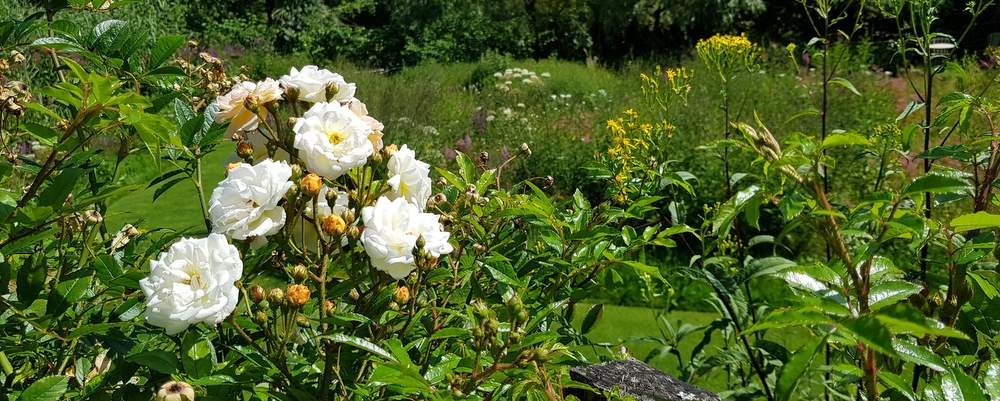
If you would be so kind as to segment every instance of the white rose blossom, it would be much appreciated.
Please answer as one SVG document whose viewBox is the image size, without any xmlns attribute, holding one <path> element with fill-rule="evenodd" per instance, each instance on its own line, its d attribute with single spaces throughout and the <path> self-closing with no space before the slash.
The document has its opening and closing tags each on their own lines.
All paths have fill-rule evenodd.
<svg viewBox="0 0 1000 401">
<path fill-rule="evenodd" d="M 259 123 L 258 113 L 246 108 L 246 99 L 251 96 L 255 102 L 262 105 L 280 100 L 284 93 L 277 81 L 268 78 L 263 81 L 255 82 L 246 81 L 238 83 L 226 94 L 218 97 L 215 102 L 218 108 L 214 116 L 216 123 L 230 122 L 227 132 L 227 136 L 237 131 L 251 131 L 256 129 Z"/>
<path fill-rule="evenodd" d="M 296 121 L 293 129 L 295 136 L 293 145 L 299 152 L 299 156 L 309 170 L 331 180 L 338 178 L 352 168 L 363 165 L 374 151 L 373 146 L 369 139 L 371 128 L 348 108 L 337 103 L 321 103 L 314 104 L 301 118 Z"/>
<path fill-rule="evenodd" d="M 242 240 L 253 237 L 264 237 L 278 232 L 285 222 L 285 209 L 278 204 L 293 183 L 289 180 L 291 176 L 291 168 L 285 163 L 266 159 L 255 165 L 241 163 L 229 171 L 227 176 L 213 191 L 209 204 L 209 213 L 213 231 L 237 240 Z"/>
<path fill-rule="evenodd" d="M 292 67 L 289 74 L 281 77 L 280 81 L 288 88 L 296 88 L 299 92 L 298 99 L 306 102 L 315 103 L 331 101 L 346 102 L 353 98 L 356 92 L 356 83 L 347 83 L 343 76 L 325 69 L 320 69 L 314 65 L 306 65 L 300 70 Z M 328 98 L 328 89 L 332 85 L 335 89 L 335 93 L 332 98 Z"/>
<path fill-rule="evenodd" d="M 157 259 L 150 261 L 150 275 L 139 282 L 146 297 L 145 319 L 149 324 L 164 328 L 167 334 L 176 334 L 199 322 L 214 325 L 220 323 L 233 312 L 238 302 L 239 291 L 234 284 L 242 275 L 243 266 L 238 249 L 227 242 L 226 238 L 219 234 L 210 234 L 205 238 L 184 238 L 174 243 L 167 251 L 160 254 Z"/>
<path fill-rule="evenodd" d="M 398 280 L 410 274 L 416 267 L 413 251 L 418 238 L 422 236 L 425 242 L 424 250 L 435 257 L 452 252 L 453 248 L 448 241 L 450 234 L 442 229 L 436 214 L 421 212 L 416 205 L 407 202 L 402 198 L 391 200 L 383 196 L 378 199 L 374 206 L 365 207 L 362 211 L 362 216 L 365 227 L 361 239 L 374 267 Z"/>
<path fill-rule="evenodd" d="M 430 169 L 428 164 L 415 158 L 415 152 L 404 145 L 390 157 L 387 165 L 390 178 L 386 181 L 394 190 L 388 194 L 391 199 L 402 197 L 411 203 L 415 204 L 421 211 L 425 210 L 427 201 L 431 197 L 432 182 L 429 176 Z"/>
</svg>

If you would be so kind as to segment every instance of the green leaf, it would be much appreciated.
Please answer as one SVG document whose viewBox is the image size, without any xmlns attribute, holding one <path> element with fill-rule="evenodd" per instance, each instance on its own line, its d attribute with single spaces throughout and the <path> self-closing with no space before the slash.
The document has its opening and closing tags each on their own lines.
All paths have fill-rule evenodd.
<svg viewBox="0 0 1000 401">
<path fill-rule="evenodd" d="M 872 143 L 865 137 L 856 133 L 840 133 L 829 135 L 823 142 L 821 148 L 824 149 L 828 149 L 841 146 L 868 146 Z"/>
<path fill-rule="evenodd" d="M 927 317 L 910 305 L 906 304 L 898 304 L 891 308 L 883 310 L 876 314 L 875 318 L 884 323 L 890 330 L 893 334 L 910 334 L 917 337 L 921 337 L 928 334 L 932 335 L 963 339 L 968 339 L 968 336 L 956 329 L 945 325 L 941 322 Z"/>
<path fill-rule="evenodd" d="M 180 367 L 180 363 L 175 355 L 172 353 L 161 350 L 151 350 L 128 356 L 126 360 L 149 368 L 154 371 L 166 374 L 173 374 L 177 372 Z"/>
<path fill-rule="evenodd" d="M 916 101 L 911 101 L 903 111 L 894 119 L 898 122 L 906 118 L 917 111 L 924 107 L 925 103 Z"/>
<path fill-rule="evenodd" d="M 909 297 L 914 294 L 919 293 L 922 287 L 916 284 L 900 280 L 894 280 L 878 283 L 872 286 L 869 296 L 870 308 L 874 311 L 892 305 Z"/>
<path fill-rule="evenodd" d="M 27 388 L 17 399 L 21 401 L 57 401 L 63 396 L 67 389 L 69 376 L 48 376 L 37 381 Z"/>
<path fill-rule="evenodd" d="M 844 78 L 838 77 L 830 80 L 829 83 L 837 85 L 842 87 L 848 90 L 857 96 L 861 96 L 861 94 L 850 81 Z"/>
<path fill-rule="evenodd" d="M 334 334 L 320 336 L 320 338 L 326 338 L 333 342 L 347 344 L 375 354 L 391 361 L 396 361 L 394 357 L 387 351 L 375 344 L 363 338 L 351 336 L 341 333 L 336 333 Z"/>
<path fill-rule="evenodd" d="M 951 220 L 949 224 L 956 232 L 962 232 L 994 228 L 1000 227 L 1000 215 L 996 215 L 981 211 L 973 214 L 967 214 L 959 216 Z"/>
<path fill-rule="evenodd" d="M 586 334 L 589 333 L 600 316 L 604 306 L 603 304 L 596 304 L 591 307 L 588 311 L 583 321 L 581 329 L 582 333 Z"/>
<path fill-rule="evenodd" d="M 814 357 L 826 342 L 826 335 L 799 348 L 783 367 L 778 375 L 776 386 L 776 396 L 779 401 L 785 401 L 790 400 L 793 392 L 799 380 L 809 367 Z"/>
<path fill-rule="evenodd" d="M 983 372 L 981 380 L 986 391 L 992 400 L 1000 400 L 1000 362 L 994 359 L 988 362 L 986 367 Z"/>
<path fill-rule="evenodd" d="M 59 173 L 39 196 L 38 203 L 41 206 L 51 206 L 56 207 L 61 206 L 68 196 L 73 190 L 77 180 L 83 175 L 84 170 L 76 168 L 68 168 Z"/>
<path fill-rule="evenodd" d="M 60 136 L 59 132 L 49 127 L 29 122 L 22 123 L 22 128 L 29 132 L 32 136 L 42 144 L 52 147 L 56 144 Z"/>
<path fill-rule="evenodd" d="M 891 356 L 895 356 L 895 351 L 892 344 L 892 335 L 888 328 L 880 321 L 869 316 L 863 316 L 857 319 L 848 319 L 842 320 L 837 323 L 838 327 L 849 333 L 858 340 L 870 347 L 883 354 Z"/>
<path fill-rule="evenodd" d="M 30 304 L 43 290 L 46 278 L 46 269 L 42 266 L 38 266 L 33 263 L 33 257 L 25 261 L 19 269 L 16 281 L 16 292 L 19 302 L 26 304 Z"/>
<path fill-rule="evenodd" d="M 185 334 L 182 340 L 182 356 L 181 361 L 185 372 L 195 378 L 203 377 L 211 375 L 217 362 L 214 347 L 210 339 L 197 332 L 196 330 L 188 330 Z"/>
<path fill-rule="evenodd" d="M 950 193 L 967 193 L 969 188 L 968 181 L 955 177 L 932 173 L 922 176 L 912 181 L 904 191 L 904 195 L 910 196 L 926 192 L 937 194 Z"/>
<path fill-rule="evenodd" d="M 833 320 L 828 316 L 818 311 L 805 309 L 780 309 L 772 312 L 767 315 L 755 324 L 746 329 L 742 334 L 745 335 L 762 330 L 776 328 L 799 327 L 804 326 L 808 327 L 832 325 L 834 324 Z"/>
<path fill-rule="evenodd" d="M 67 280 L 56 284 L 55 291 L 50 292 L 46 306 L 46 314 L 50 316 L 57 316 L 61 315 L 71 306 L 81 299 L 89 288 L 94 278 L 90 275 L 86 276 Z"/>
<path fill-rule="evenodd" d="M 878 373 L 879 380 L 887 387 L 894 389 L 904 396 L 909 401 L 916 401 L 917 397 L 912 391 L 909 383 L 905 382 L 900 376 L 888 371 L 883 370 Z"/>
<path fill-rule="evenodd" d="M 160 66 L 174 54 L 178 49 L 184 45 L 185 41 L 185 37 L 182 35 L 166 35 L 158 38 L 154 44 L 150 52 L 150 61 L 146 68 L 155 68 Z"/>
<path fill-rule="evenodd" d="M 956 368 L 950 368 L 946 374 L 942 375 L 941 389 L 945 399 L 948 401 L 988 401 L 987 397 L 977 382 L 960 369 Z"/>
<path fill-rule="evenodd" d="M 920 345 L 907 338 L 893 339 L 893 347 L 898 354 L 899 359 L 927 367 L 939 372 L 944 372 L 947 368 L 947 364 L 943 359 L 928 348 Z"/>
</svg>

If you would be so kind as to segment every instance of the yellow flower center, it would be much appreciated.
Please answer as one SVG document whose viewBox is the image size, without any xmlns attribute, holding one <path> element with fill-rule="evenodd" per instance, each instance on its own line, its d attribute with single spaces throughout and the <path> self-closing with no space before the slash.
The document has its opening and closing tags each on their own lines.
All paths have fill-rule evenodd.
<svg viewBox="0 0 1000 401">
<path fill-rule="evenodd" d="M 331 144 L 336 145 L 342 142 L 347 139 L 347 135 L 344 133 L 336 129 L 330 129 L 325 132 L 328 139 Z"/>
</svg>

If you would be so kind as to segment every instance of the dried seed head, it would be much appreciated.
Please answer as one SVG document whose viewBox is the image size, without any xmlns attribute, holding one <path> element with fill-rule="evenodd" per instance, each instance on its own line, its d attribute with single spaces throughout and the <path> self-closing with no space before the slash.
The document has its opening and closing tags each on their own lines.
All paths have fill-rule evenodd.
<svg viewBox="0 0 1000 401">
<path fill-rule="evenodd" d="M 173 381 L 163 384 L 157 393 L 156 398 L 157 401 L 195 401 L 195 395 L 193 387 L 186 382 L 178 381 Z"/>
</svg>

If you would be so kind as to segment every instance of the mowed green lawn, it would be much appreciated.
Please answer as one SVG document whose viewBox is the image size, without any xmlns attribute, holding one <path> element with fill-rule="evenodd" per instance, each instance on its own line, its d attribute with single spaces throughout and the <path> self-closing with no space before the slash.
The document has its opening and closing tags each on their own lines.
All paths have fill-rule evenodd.
<svg viewBox="0 0 1000 401">
<path fill-rule="evenodd" d="M 643 337 L 650 336 L 660 338 L 661 334 L 657 323 L 660 318 L 658 310 L 649 308 L 611 305 L 605 305 L 597 321 L 588 333 L 588 337 L 593 341 L 606 344 L 606 347 L 582 347 L 577 350 L 590 357 L 618 352 L 621 346 L 625 347 L 630 355 L 642 361 L 659 345 L 651 341 L 642 341 Z M 703 376 L 695 376 L 691 383 L 709 390 L 719 392 L 733 389 L 741 385 L 735 375 L 731 384 L 724 369 L 716 369 Z M 683 324 L 704 326 L 718 318 L 718 314 L 707 312 L 673 311 L 666 314 L 666 318 L 676 331 Z M 765 339 L 782 345 L 791 350 L 799 348 L 809 340 L 809 335 L 802 329 L 770 330 Z M 651 365 L 665 372 L 676 376 L 680 374 L 677 359 L 673 354 L 662 354 L 648 361 Z M 679 347 L 684 363 L 689 363 L 693 349 L 702 339 L 704 331 L 697 331 L 682 339 Z M 715 331 L 710 343 L 705 347 L 706 356 L 726 352 L 721 332 Z M 578 303 L 574 316 L 575 327 L 581 328 L 584 318 L 592 305 Z M 740 344 L 732 343 L 728 347 L 740 347 Z"/>
<path fill-rule="evenodd" d="M 193 181 L 185 180 L 175 185 L 153 202 L 156 186 L 129 194 L 110 205 L 107 218 L 109 222 L 109 230 L 117 230 L 127 222 L 141 228 L 155 227 L 187 232 L 193 235 L 206 233 L 198 196 Z M 224 178 L 226 162 L 232 161 L 232 147 L 224 145 L 203 158 L 203 183 L 205 187 L 206 202 L 218 182 Z M 152 166 L 152 157 L 145 156 L 136 163 L 126 167 L 126 174 L 131 173 L 137 176 L 130 181 L 141 182 L 148 182 L 157 176 L 157 169 Z M 160 173 L 171 171 L 173 166 L 161 160 L 159 168 Z"/>
</svg>

